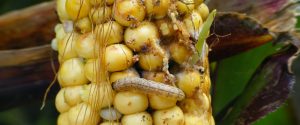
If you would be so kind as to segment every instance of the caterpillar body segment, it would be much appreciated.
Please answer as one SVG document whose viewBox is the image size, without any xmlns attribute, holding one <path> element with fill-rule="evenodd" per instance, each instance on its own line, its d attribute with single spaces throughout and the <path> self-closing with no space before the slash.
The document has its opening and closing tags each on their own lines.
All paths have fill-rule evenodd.
<svg viewBox="0 0 300 125">
<path fill-rule="evenodd" d="M 137 91 L 150 95 L 160 95 L 158 96 L 173 98 L 177 100 L 183 100 L 185 97 L 185 95 L 181 89 L 179 89 L 176 87 L 152 81 L 140 78 L 124 78 L 119 80 L 114 83 L 113 88 L 117 91 L 124 91 L 128 90 Z"/>
<path fill-rule="evenodd" d="M 197 54 L 197 49 L 195 46 L 204 23 L 207 20 L 209 11 L 207 7 L 202 0 L 57 0 L 57 10 L 61 23 L 55 27 L 56 37 L 53 41 L 53 48 L 58 51 L 58 55 L 60 66 L 57 76 L 61 88 L 56 97 L 56 107 L 60 114 L 57 120 L 57 125 L 155 125 L 165 125 L 169 124 L 176 125 L 214 125 L 214 121 L 212 115 L 210 91 L 209 64 L 207 56 L 209 47 L 205 44 L 204 50 L 207 50 L 203 57 L 194 64 L 190 63 L 193 59 L 193 55 Z"/>
</svg>

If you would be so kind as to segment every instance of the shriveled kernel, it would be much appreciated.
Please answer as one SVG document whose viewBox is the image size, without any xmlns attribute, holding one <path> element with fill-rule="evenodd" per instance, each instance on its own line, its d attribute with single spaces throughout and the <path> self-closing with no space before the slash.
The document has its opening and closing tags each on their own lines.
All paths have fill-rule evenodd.
<svg viewBox="0 0 300 125">
<path fill-rule="evenodd" d="M 93 23 L 98 24 L 100 24 L 106 22 L 110 19 L 112 12 L 112 8 L 107 6 L 101 6 L 103 7 L 99 7 L 95 9 L 93 9 L 95 8 L 91 9 L 90 13 L 90 17 L 92 18 Z"/>
<path fill-rule="evenodd" d="M 135 25 L 135 24 L 144 20 L 146 13 L 145 7 L 144 6 L 142 2 L 143 1 L 137 0 L 115 0 L 115 2 L 113 8 L 113 16 L 117 22 L 124 26 L 126 26 Z"/>
<path fill-rule="evenodd" d="M 91 6 L 89 2 L 89 0 L 66 0 L 66 10 L 68 14 L 71 18 L 73 20 L 81 19 L 82 18 L 88 16 L 89 12 L 90 12 Z"/>
<path fill-rule="evenodd" d="M 209 9 L 206 4 L 203 3 L 201 4 L 197 7 L 197 10 L 201 16 L 203 20 L 206 20 L 209 14 Z"/>
<path fill-rule="evenodd" d="M 88 79 L 85 76 L 84 69 L 84 65 L 83 61 L 79 58 L 72 58 L 62 63 L 60 70 L 58 72 L 58 76 L 60 80 L 59 84 L 63 87 L 72 86 L 83 85 L 88 83 Z"/>
<path fill-rule="evenodd" d="M 176 1 L 176 5 L 177 9 L 178 10 L 180 14 L 185 14 L 191 12 L 194 8 L 195 5 L 194 0 L 178 0 L 180 1 Z"/>
<path fill-rule="evenodd" d="M 113 72 L 110 76 L 110 82 L 112 83 L 120 79 L 130 77 L 139 77 L 139 75 L 137 71 L 135 69 L 131 68 L 126 70 L 118 72 Z"/>
<path fill-rule="evenodd" d="M 64 31 L 67 33 L 76 33 L 78 32 L 74 32 L 74 21 L 69 20 L 64 22 L 63 23 Z"/>
<path fill-rule="evenodd" d="M 157 20 L 156 23 L 157 26 L 159 31 L 162 36 L 170 37 L 170 36 L 174 35 L 175 32 L 171 21 L 167 19 L 159 19 L 161 20 Z"/>
<path fill-rule="evenodd" d="M 122 115 L 121 114 L 121 113 L 114 108 L 112 107 L 109 107 L 101 109 L 100 114 L 101 118 L 102 118 L 109 121 L 114 121 L 120 119 Z"/>
<path fill-rule="evenodd" d="M 147 47 L 150 47 L 154 45 L 159 39 L 159 35 L 158 31 L 156 27 L 153 23 L 147 22 L 143 22 L 143 23 L 138 26 L 139 27 L 133 28 L 127 28 L 124 35 L 124 39 L 127 46 L 128 46 L 135 51 L 142 51 L 143 49 L 147 49 Z"/>
<path fill-rule="evenodd" d="M 64 112 L 66 113 L 61 113 L 58 117 L 57 121 L 57 125 L 71 125 L 69 123 L 68 116 L 68 112 Z"/>
<path fill-rule="evenodd" d="M 177 100 L 173 98 L 164 97 L 155 95 L 149 95 L 148 98 L 149 96 L 149 100 L 151 108 L 158 110 L 170 108 L 176 105 Z"/>
<path fill-rule="evenodd" d="M 87 59 L 96 58 L 99 54 L 99 43 L 96 41 L 95 36 L 95 35 L 91 33 L 87 33 L 82 35 L 77 39 L 75 46 L 75 49 L 79 56 Z"/>
<path fill-rule="evenodd" d="M 155 125 L 184 125 L 184 115 L 182 111 L 178 106 L 174 106 L 174 107 L 168 109 L 160 110 L 155 111 L 153 115 L 153 120 Z"/>
<path fill-rule="evenodd" d="M 157 82 L 164 83 L 168 83 L 168 81 L 167 77 L 168 77 L 166 73 L 164 72 L 148 72 L 146 71 L 142 73 L 143 77 L 144 78 L 148 80 L 151 80 Z"/>
<path fill-rule="evenodd" d="M 147 109 L 148 105 L 148 99 L 146 95 L 141 93 L 133 92 L 129 91 L 126 91 L 122 92 L 118 92 L 115 97 L 114 102 L 114 104 L 115 108 L 123 114 L 132 114 L 144 111 Z"/>
<path fill-rule="evenodd" d="M 177 82 L 176 82 L 178 87 L 184 92 L 187 97 L 188 97 L 192 96 L 195 92 L 196 91 L 200 88 L 201 76 L 199 72 L 195 70 L 191 70 L 193 71 L 184 71 L 177 74 L 176 73 Z"/>
<path fill-rule="evenodd" d="M 71 87 L 67 87 L 65 88 L 64 97 L 66 102 L 71 106 L 73 106 L 80 103 L 81 101 L 82 103 L 81 96 L 83 88 L 82 86 L 73 86 Z"/>
<path fill-rule="evenodd" d="M 191 37 L 195 38 L 193 39 L 198 39 L 200 31 L 200 28 L 203 23 L 201 15 L 196 11 L 193 11 L 185 17 L 183 21 Z"/>
<path fill-rule="evenodd" d="M 111 45 L 106 48 L 105 59 L 106 57 L 106 62 L 108 69 L 108 71 L 113 72 L 117 71 L 121 71 L 127 69 L 132 66 L 133 62 L 133 52 L 126 46 L 122 44 L 113 44 L 115 45 Z"/>
<path fill-rule="evenodd" d="M 56 96 L 55 101 L 55 105 L 57 110 L 61 113 L 67 112 L 70 108 L 70 107 L 66 102 L 64 97 L 65 89 L 61 89 Z"/>
<path fill-rule="evenodd" d="M 95 30 L 98 38 L 101 41 L 105 41 L 107 45 L 115 44 L 116 43 L 120 43 L 123 39 L 123 27 L 115 21 L 110 21 L 108 22 L 103 24 L 97 25 Z"/>
<path fill-rule="evenodd" d="M 192 53 L 187 47 L 182 44 L 181 44 L 177 42 L 173 42 L 170 46 L 169 49 L 172 60 L 174 60 L 176 63 L 181 64 L 185 62 L 189 59 L 190 56 L 191 58 Z"/>
<path fill-rule="evenodd" d="M 94 83 L 92 83 L 83 87 L 83 93 L 81 95 L 81 99 L 88 104 L 94 109 L 99 110 L 102 108 L 107 107 L 111 105 L 112 105 L 114 96 L 114 91 L 110 88 L 107 87 L 109 86 L 102 86 L 98 84 Z"/>
<path fill-rule="evenodd" d="M 122 123 L 122 125 L 152 125 L 153 122 L 150 114 L 146 112 L 142 112 L 140 113 L 139 113 L 127 115 L 124 116 L 121 121 Z"/>
<path fill-rule="evenodd" d="M 71 108 L 68 113 L 68 117 L 70 125 L 98 125 L 96 124 L 100 121 L 100 117 L 98 113 L 89 105 L 85 103 L 81 103 Z"/>
<path fill-rule="evenodd" d="M 160 19 L 166 16 L 168 12 L 169 7 L 171 3 L 171 1 L 169 0 L 146 0 L 145 3 L 146 8 L 148 16 L 153 17 L 157 19 Z"/>
<path fill-rule="evenodd" d="M 86 33 L 91 31 L 92 29 L 92 24 L 89 18 L 87 17 L 85 17 L 81 19 L 77 21 L 76 20 L 75 27 L 82 33 Z"/>
<path fill-rule="evenodd" d="M 57 45 L 58 49 L 58 52 L 61 57 L 62 61 L 64 61 L 68 59 L 78 57 L 78 56 L 75 50 L 75 43 L 78 38 L 78 34 L 74 33 L 69 33 L 65 35 L 62 41 L 58 41 Z"/>
<path fill-rule="evenodd" d="M 139 66 L 143 69 L 149 71 L 156 71 L 161 70 L 161 69 L 163 66 L 163 57 L 160 55 L 153 53 L 140 53 L 139 56 Z"/>
</svg>

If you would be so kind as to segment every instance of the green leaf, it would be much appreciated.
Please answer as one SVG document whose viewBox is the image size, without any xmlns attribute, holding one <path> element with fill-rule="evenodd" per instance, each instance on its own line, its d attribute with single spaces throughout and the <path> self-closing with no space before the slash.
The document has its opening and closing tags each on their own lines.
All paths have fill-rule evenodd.
<svg viewBox="0 0 300 125">
<path fill-rule="evenodd" d="M 239 95 L 243 92 L 243 90 L 250 79 L 252 75 L 263 60 L 268 56 L 278 51 L 281 46 L 273 46 L 272 42 L 259 47 L 235 56 L 223 60 L 219 62 L 218 61 L 216 74 L 217 78 L 212 82 L 215 82 L 214 91 L 212 99 L 213 99 L 213 112 L 215 116 L 221 112 L 227 105 Z"/>
<path fill-rule="evenodd" d="M 206 38 L 207 39 L 209 35 L 210 28 L 213 22 L 216 15 L 217 10 L 213 10 L 209 15 L 207 19 L 202 26 L 200 32 L 198 39 L 198 40 L 195 46 L 198 53 L 198 55 L 193 55 L 192 60 L 192 64 L 194 64 L 199 60 L 199 56 L 201 60 L 203 58 L 205 57 L 201 57 L 206 54 L 203 54 L 205 50 L 202 49 L 205 47 Z"/>
<path fill-rule="evenodd" d="M 196 44 L 196 48 L 199 54 L 200 53 L 203 51 L 202 49 L 206 39 L 208 38 L 209 34 L 210 28 L 212 24 L 216 14 L 216 10 L 213 10 L 209 15 L 207 19 L 204 23 L 202 27 L 201 28 L 199 36 L 198 41 Z"/>
<path fill-rule="evenodd" d="M 295 53 L 298 49 L 292 46 L 287 49 L 284 49 L 280 52 L 266 58 L 262 64 L 257 69 L 255 73 L 251 78 L 243 92 L 238 98 L 234 104 L 227 110 L 227 114 L 221 123 L 225 125 L 238 124 L 250 124 L 258 119 L 275 110 L 282 104 L 285 102 L 291 92 L 293 84 L 295 83 L 295 79 L 294 75 L 290 74 L 287 67 L 288 61 Z"/>
<path fill-rule="evenodd" d="M 272 113 L 271 113 L 264 118 L 263 118 L 260 120 L 259 120 L 252 125 L 292 125 L 296 123 L 295 119 L 293 119 L 294 115 L 293 117 L 293 112 L 291 110 L 289 105 L 287 104 L 288 105 L 284 105 L 281 107 L 276 111 Z"/>
</svg>

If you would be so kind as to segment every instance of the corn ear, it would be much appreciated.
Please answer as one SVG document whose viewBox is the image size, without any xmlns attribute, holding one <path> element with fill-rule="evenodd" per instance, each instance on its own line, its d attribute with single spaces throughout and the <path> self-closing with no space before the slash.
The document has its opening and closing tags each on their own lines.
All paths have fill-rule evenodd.
<svg viewBox="0 0 300 125">
<path fill-rule="evenodd" d="M 113 124 L 132 125 L 136 124 L 143 125 L 162 125 L 166 124 L 179 125 L 196 125 L 201 124 L 214 125 L 211 106 L 209 69 L 208 54 L 209 49 L 205 41 L 208 35 L 209 29 L 212 23 L 215 10 L 208 16 L 209 10 L 202 0 L 186 0 L 182 1 L 176 0 L 148 0 L 144 1 L 140 0 L 57 0 L 57 9 L 61 24 L 57 24 L 56 33 L 56 37 L 52 46 L 57 49 L 59 54 L 60 68 L 57 76 L 59 83 L 62 88 L 57 96 L 56 106 L 60 114 L 57 124 L 72 125 L 84 125 Z M 193 64 L 190 63 L 194 55 L 199 56 L 199 52 L 202 52 L 200 60 L 196 60 Z M 180 47 L 180 51 L 176 50 Z"/>
</svg>

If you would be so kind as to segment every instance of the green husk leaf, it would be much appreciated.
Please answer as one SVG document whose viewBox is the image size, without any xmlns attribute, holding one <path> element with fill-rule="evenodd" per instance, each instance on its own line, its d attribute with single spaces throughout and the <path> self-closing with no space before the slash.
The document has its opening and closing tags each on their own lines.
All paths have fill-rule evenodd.
<svg viewBox="0 0 300 125">
<path fill-rule="evenodd" d="M 288 68 L 287 64 L 290 59 L 297 51 L 296 47 L 290 47 L 290 48 L 275 54 L 267 58 L 261 65 L 248 83 L 242 94 L 238 97 L 236 101 L 225 116 L 221 123 L 225 125 L 231 125 L 235 124 L 240 125 L 244 125 L 250 124 L 262 117 L 275 110 L 281 105 L 285 102 L 291 92 L 293 84 L 295 83 L 295 79 L 294 75 L 288 72 Z"/>
<path fill-rule="evenodd" d="M 198 40 L 195 46 L 198 53 L 194 55 L 193 54 L 192 60 L 192 64 L 194 64 L 200 59 L 198 58 L 202 59 L 204 54 L 203 54 L 205 50 L 203 49 L 205 45 L 206 41 L 206 40 L 209 36 L 209 34 L 210 28 L 213 22 L 217 12 L 216 10 L 213 10 L 209 15 L 207 19 L 202 26 L 200 32 L 198 39 Z"/>
</svg>

